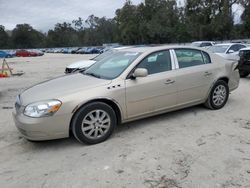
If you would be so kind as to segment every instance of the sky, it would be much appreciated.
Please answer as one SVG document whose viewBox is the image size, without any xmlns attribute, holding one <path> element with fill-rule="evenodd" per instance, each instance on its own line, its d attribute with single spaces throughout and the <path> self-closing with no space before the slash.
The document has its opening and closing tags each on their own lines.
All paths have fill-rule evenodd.
<svg viewBox="0 0 250 188">
<path fill-rule="evenodd" d="M 11 30 L 18 24 L 28 23 L 34 28 L 41 31 L 45 32 L 49 30 L 49 29 L 53 29 L 55 24 L 61 22 L 71 22 L 79 17 L 83 18 L 85 20 L 89 15 L 93 14 L 99 17 L 105 16 L 108 18 L 113 18 L 115 15 L 115 10 L 122 7 L 125 1 L 126 0 L 0 0 L 0 25 L 4 25 L 6 30 Z M 143 0 L 131 0 L 135 4 L 139 4 Z"/>
<path fill-rule="evenodd" d="M 83 18 L 85 20 L 89 15 L 93 14 L 99 17 L 105 16 L 108 18 L 113 18 L 115 15 L 115 10 L 122 7 L 125 1 L 126 0 L 0 0 L 0 25 L 4 25 L 7 30 L 11 30 L 15 28 L 16 24 L 21 24 L 25 23 L 29 24 L 34 28 L 40 31 L 46 32 L 50 29 L 53 29 L 55 24 L 65 22 L 71 22 L 79 17 Z M 236 5 L 233 9 L 235 13 L 235 21 L 236 23 L 240 22 L 240 16 L 242 12 L 242 8 Z M 135 4 L 139 4 L 143 0 L 131 0 Z M 183 4 L 184 0 L 179 0 Z"/>
</svg>

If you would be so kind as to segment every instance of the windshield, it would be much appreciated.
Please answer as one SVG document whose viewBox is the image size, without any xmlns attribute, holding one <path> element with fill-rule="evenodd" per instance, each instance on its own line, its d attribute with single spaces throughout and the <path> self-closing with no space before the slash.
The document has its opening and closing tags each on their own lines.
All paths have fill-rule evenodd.
<svg viewBox="0 0 250 188">
<path fill-rule="evenodd" d="M 84 74 L 93 76 L 98 78 L 109 79 L 113 79 L 120 75 L 141 53 L 135 52 L 128 52 L 122 51 L 124 52 L 114 52 L 112 56 L 109 56 L 97 62 L 84 72 Z"/>
<path fill-rule="evenodd" d="M 216 46 L 216 45 L 211 47 L 207 50 L 209 50 L 214 53 L 225 53 L 226 51 L 229 47 L 229 45 L 218 45 Z"/>
<path fill-rule="evenodd" d="M 111 49 L 112 50 L 109 50 L 93 58 L 92 60 L 99 61 L 115 53 L 115 50 Z"/>
<path fill-rule="evenodd" d="M 202 43 L 198 42 L 193 42 L 191 45 L 195 47 L 200 47 Z"/>
</svg>

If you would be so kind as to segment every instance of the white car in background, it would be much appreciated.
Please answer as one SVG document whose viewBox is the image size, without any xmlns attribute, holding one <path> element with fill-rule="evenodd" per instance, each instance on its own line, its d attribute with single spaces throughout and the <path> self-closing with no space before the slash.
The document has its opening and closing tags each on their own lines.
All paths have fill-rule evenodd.
<svg viewBox="0 0 250 188">
<path fill-rule="evenodd" d="M 216 44 L 215 42 L 211 41 L 194 41 L 196 42 L 192 42 L 191 45 L 192 46 L 196 47 L 207 48 Z"/>
<path fill-rule="evenodd" d="M 67 74 L 79 71 L 79 70 L 83 71 L 85 70 L 96 62 L 101 60 L 113 54 L 119 50 L 125 49 L 132 48 L 132 46 L 122 46 L 124 47 L 119 47 L 111 49 L 89 60 L 83 60 L 75 62 L 71 64 L 66 67 L 65 72 Z"/>
<path fill-rule="evenodd" d="M 247 46 L 243 44 L 237 43 L 224 43 L 220 44 L 217 44 L 208 48 L 208 50 L 215 54 L 219 55 L 228 60 L 237 61 L 240 59 L 239 54 L 239 50 L 243 48 L 246 48 Z"/>
</svg>

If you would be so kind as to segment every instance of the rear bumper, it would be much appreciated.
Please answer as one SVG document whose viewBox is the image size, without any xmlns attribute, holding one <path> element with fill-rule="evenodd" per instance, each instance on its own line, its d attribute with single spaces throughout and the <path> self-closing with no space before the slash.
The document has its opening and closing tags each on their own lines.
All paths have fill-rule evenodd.
<svg viewBox="0 0 250 188">
<path fill-rule="evenodd" d="M 239 70 L 234 70 L 232 73 L 232 74 L 229 80 L 228 87 L 229 85 L 229 90 L 230 92 L 238 88 L 239 86 L 240 79 Z"/>
</svg>

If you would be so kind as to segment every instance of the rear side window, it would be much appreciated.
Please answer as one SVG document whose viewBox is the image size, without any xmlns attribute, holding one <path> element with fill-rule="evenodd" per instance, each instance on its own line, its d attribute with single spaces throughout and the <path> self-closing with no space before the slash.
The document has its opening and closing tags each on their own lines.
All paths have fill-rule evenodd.
<svg viewBox="0 0 250 188">
<path fill-rule="evenodd" d="M 203 59 L 203 55 L 201 51 L 200 50 L 190 49 L 175 49 L 175 51 L 179 65 L 179 68 L 183 68 L 195 66 L 206 64 L 204 60 Z M 208 58 L 210 59 L 209 55 Z M 211 60 L 206 60 L 209 61 Z"/>
</svg>

